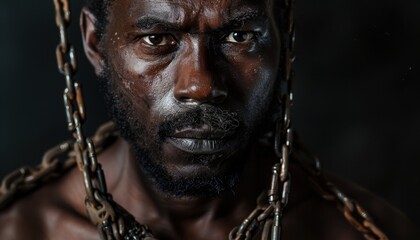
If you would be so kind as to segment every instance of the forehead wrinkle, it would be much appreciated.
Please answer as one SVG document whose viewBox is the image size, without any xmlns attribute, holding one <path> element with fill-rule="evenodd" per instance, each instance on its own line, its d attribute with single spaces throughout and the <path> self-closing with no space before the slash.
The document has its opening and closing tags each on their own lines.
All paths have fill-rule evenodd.
<svg viewBox="0 0 420 240">
<path fill-rule="evenodd" d="M 222 27 L 227 22 L 233 19 L 245 18 L 257 14 L 262 16 L 262 12 L 267 11 L 273 0 L 204 0 L 200 1 L 196 0 L 136 0 L 130 1 L 129 10 L 129 16 L 137 18 L 147 16 L 161 18 L 180 26 L 180 27 L 202 33 Z M 147 12 L 143 10 L 147 8 Z"/>
<path fill-rule="evenodd" d="M 156 16 L 162 19 L 172 22 L 176 24 L 180 24 L 184 22 L 186 14 L 184 9 L 178 1 L 170 0 L 143 0 L 139 1 L 131 1 L 129 12 L 130 13 L 130 17 L 139 18 L 146 16 L 152 17 Z M 147 9 L 147 12 L 146 12 L 142 9 Z M 140 1 L 143 4 L 139 4 Z"/>
<path fill-rule="evenodd" d="M 195 17 L 194 20 L 198 20 L 199 17 L 205 17 L 200 21 L 195 21 L 199 23 L 198 31 L 204 32 L 210 29 L 212 30 L 221 28 L 232 21 L 235 22 L 245 22 L 249 20 L 255 19 L 260 16 L 266 15 L 265 12 L 269 10 L 270 3 L 265 0 L 207 0 L 203 1 L 193 1 L 196 10 L 194 12 Z M 267 0 L 271 2 L 273 0 Z"/>
</svg>

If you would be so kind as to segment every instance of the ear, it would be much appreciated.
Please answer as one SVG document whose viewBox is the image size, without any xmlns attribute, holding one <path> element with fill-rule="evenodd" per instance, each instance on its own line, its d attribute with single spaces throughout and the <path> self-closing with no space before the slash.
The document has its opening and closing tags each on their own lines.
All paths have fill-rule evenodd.
<svg viewBox="0 0 420 240">
<path fill-rule="evenodd" d="M 96 75 L 100 75 L 104 67 L 104 59 L 103 55 L 100 50 L 100 39 L 98 39 L 96 32 L 96 18 L 85 6 L 81 12 L 80 21 L 80 25 L 82 36 L 83 44 L 86 56 L 94 68 Z"/>
</svg>

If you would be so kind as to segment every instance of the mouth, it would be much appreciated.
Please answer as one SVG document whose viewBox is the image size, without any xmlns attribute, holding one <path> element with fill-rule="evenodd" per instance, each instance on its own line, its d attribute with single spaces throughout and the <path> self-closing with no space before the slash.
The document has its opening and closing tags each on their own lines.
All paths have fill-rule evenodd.
<svg viewBox="0 0 420 240">
<path fill-rule="evenodd" d="M 171 143 L 176 147 L 186 152 L 197 154 L 212 154 L 223 151 L 223 150 L 227 148 L 227 141 L 225 140 L 203 139 L 181 138 L 177 138 L 171 137 L 167 140 Z"/>
<path fill-rule="evenodd" d="M 181 150 L 189 153 L 198 154 L 214 154 L 225 150 L 230 146 L 229 141 L 234 133 L 234 131 L 225 131 L 218 129 L 213 129 L 208 125 L 202 125 L 198 127 L 188 127 L 181 129 L 177 130 L 167 138 L 169 143 Z"/>
</svg>

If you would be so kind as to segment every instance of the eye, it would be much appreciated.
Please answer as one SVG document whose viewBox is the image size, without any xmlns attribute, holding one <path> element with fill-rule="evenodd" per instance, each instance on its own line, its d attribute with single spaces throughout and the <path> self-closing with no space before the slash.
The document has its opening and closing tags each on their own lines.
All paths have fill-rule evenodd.
<svg viewBox="0 0 420 240">
<path fill-rule="evenodd" d="M 169 34 L 157 34 L 155 35 L 150 35 L 144 36 L 140 39 L 146 44 L 152 46 L 172 46 L 176 44 L 176 42 L 173 36 Z"/>
<path fill-rule="evenodd" d="M 235 43 L 247 43 L 253 40 L 254 40 L 255 35 L 253 32 L 239 31 L 235 31 L 237 32 L 232 32 L 224 38 L 226 42 Z"/>
</svg>

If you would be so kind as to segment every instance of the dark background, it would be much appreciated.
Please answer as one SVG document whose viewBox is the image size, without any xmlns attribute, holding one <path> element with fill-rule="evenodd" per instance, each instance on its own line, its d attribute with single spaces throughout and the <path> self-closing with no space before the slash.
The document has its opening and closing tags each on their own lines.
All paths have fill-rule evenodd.
<svg viewBox="0 0 420 240">
<path fill-rule="evenodd" d="M 420 221 L 420 144 L 419 140 L 420 132 L 420 81 L 420 0 L 327 0 L 321 1 L 297 0 L 297 50 L 294 117 L 294 124 L 304 142 L 322 161 L 324 168 L 362 185 L 399 208 L 419 225 Z M 54 53 L 58 38 L 54 22 L 53 1 L 36 1 L 30 0 L 12 1 L 0 0 L 0 157 L 0 177 L 21 165 L 34 165 L 39 162 L 45 150 L 70 136 L 65 127 L 65 116 L 62 102 L 63 78 L 57 73 Z M 87 132 L 91 134 L 96 126 L 107 119 L 92 70 L 83 55 L 77 23 L 78 13 L 83 1 L 79 1 L 73 5 L 74 15 L 71 38 L 78 51 L 79 71 L 77 77 L 84 85 L 88 113 Z"/>
</svg>

